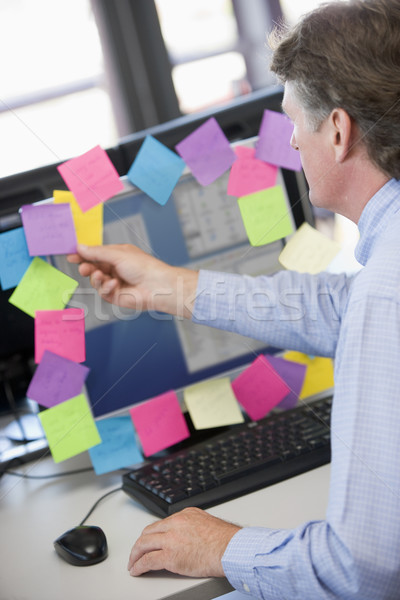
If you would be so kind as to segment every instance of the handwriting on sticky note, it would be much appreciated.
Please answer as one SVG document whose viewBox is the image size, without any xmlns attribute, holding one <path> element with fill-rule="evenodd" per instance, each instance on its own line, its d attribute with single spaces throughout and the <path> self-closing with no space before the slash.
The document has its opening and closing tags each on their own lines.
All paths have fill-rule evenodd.
<svg viewBox="0 0 400 600">
<path fill-rule="evenodd" d="M 89 449 L 90 458 L 96 473 L 98 475 L 137 464 L 143 460 L 135 439 L 135 433 L 132 421 L 129 415 L 124 416 L 112 417 L 98 420 L 96 424 L 101 438 L 101 443 Z"/>
<path fill-rule="evenodd" d="M 278 172 L 278 168 L 256 158 L 254 148 L 238 146 L 235 150 L 237 157 L 230 171 L 227 190 L 228 195 L 240 197 L 275 186 Z"/>
<path fill-rule="evenodd" d="M 309 225 L 308 223 L 303 223 L 293 236 L 292 236 L 279 256 L 279 262 L 287 269 L 314 274 L 322 271 L 328 267 L 340 250 L 340 245 Z"/>
<path fill-rule="evenodd" d="M 85 359 L 85 332 L 84 309 L 69 308 L 68 309 L 47 311 L 36 311 L 35 318 L 35 362 L 40 363 L 44 351 L 47 350 L 76 362 L 83 362 Z"/>
<path fill-rule="evenodd" d="M 282 357 L 267 355 L 266 358 L 278 374 L 287 385 L 291 391 L 278 404 L 279 408 L 286 409 L 293 408 L 297 403 L 303 385 L 306 372 L 306 366 L 292 361 L 286 360 Z"/>
<path fill-rule="evenodd" d="M 144 454 L 149 456 L 183 440 L 189 437 L 189 431 L 182 413 L 177 396 L 174 391 L 169 391 L 131 409 L 130 414 L 137 433 L 141 442 Z"/>
<path fill-rule="evenodd" d="M 119 178 L 118 173 L 107 154 L 100 146 L 97 146 L 85 153 L 68 161 L 57 167 L 68 188 L 74 195 L 83 212 L 85 212 L 96 205 L 109 199 L 119 191 L 123 189 L 123 185 Z"/>
<path fill-rule="evenodd" d="M 184 389 L 184 399 L 195 429 L 201 429 L 217 427 L 239 423 L 245 421 L 231 387 L 230 379 L 226 377 L 227 378 L 213 379 L 194 384 Z"/>
<path fill-rule="evenodd" d="M 41 405 L 49 408 L 80 394 L 89 371 L 88 367 L 82 365 L 58 355 L 45 349 L 40 362 L 36 369 L 27 391 L 27 397 L 35 401 Z"/>
<path fill-rule="evenodd" d="M 252 420 L 257 420 L 262 418 L 284 398 L 291 391 L 287 385 L 263 355 L 260 355 L 232 382 L 232 389 L 237 399 Z"/>
<path fill-rule="evenodd" d="M 29 254 L 24 231 L 23 228 L 18 228 L 0 234 L 0 280 L 2 289 L 6 290 L 17 286 L 30 264 L 32 260 Z"/>
<path fill-rule="evenodd" d="M 53 459 L 57 463 L 67 459 L 80 453 L 101 442 L 101 440 L 93 418 L 86 398 L 83 393 L 77 396 L 39 413 L 39 418 L 46 436 Z"/>
<path fill-rule="evenodd" d="M 247 235 L 252 246 L 261 246 L 283 238 L 289 235 L 294 231 L 283 191 L 281 186 L 274 186 L 274 187 L 251 194 L 238 199 L 238 203 Z"/>
<path fill-rule="evenodd" d="M 281 167 L 293 170 L 300 171 L 302 167 L 299 152 L 295 150 L 291 147 L 290 142 L 293 130 L 293 125 L 286 115 L 266 109 L 264 112 L 258 135 L 258 140 L 256 146 L 256 157 L 271 164 Z"/>
<path fill-rule="evenodd" d="M 311 357 L 302 353 L 294 351 L 291 351 L 284 353 L 283 358 L 306 365 L 307 369 L 303 385 L 300 394 L 300 398 L 305 398 L 326 390 L 332 388 L 334 385 L 334 371 L 332 359 L 324 357 Z"/>
<path fill-rule="evenodd" d="M 209 119 L 175 146 L 176 150 L 188 166 L 194 176 L 200 184 L 206 186 L 214 181 L 230 168 L 236 157 L 224 133 L 214 117 Z"/>
<path fill-rule="evenodd" d="M 103 242 L 103 219 L 104 207 L 102 203 L 84 212 L 83 213 L 74 196 L 71 191 L 58 190 L 54 190 L 53 195 L 55 204 L 68 203 L 70 206 L 75 227 L 77 240 L 79 244 L 89 245 L 101 245 Z"/>
<path fill-rule="evenodd" d="M 63 273 L 39 257 L 35 257 L 28 268 L 17 287 L 9 298 L 9 302 L 21 310 L 34 317 L 37 310 L 55 310 L 64 308 L 70 299 L 79 283 Z"/>
<path fill-rule="evenodd" d="M 152 136 L 147 135 L 138 153 L 127 174 L 129 180 L 143 191 L 154 200 L 161 205 L 165 205 L 178 181 L 185 167 L 185 162 L 174 152 L 161 143 Z"/>
<path fill-rule="evenodd" d="M 32 256 L 40 256 L 72 253 L 76 252 L 77 241 L 74 224 L 70 207 L 66 204 L 54 205 L 56 204 L 45 204 L 41 205 L 26 205 L 21 208 L 21 217 L 26 237 L 29 253 Z"/>
</svg>

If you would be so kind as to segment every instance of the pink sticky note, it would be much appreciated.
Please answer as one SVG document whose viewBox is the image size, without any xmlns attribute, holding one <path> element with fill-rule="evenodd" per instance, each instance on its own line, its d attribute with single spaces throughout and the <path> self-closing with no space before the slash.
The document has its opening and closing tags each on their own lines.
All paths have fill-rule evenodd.
<svg viewBox="0 0 400 600">
<path fill-rule="evenodd" d="M 275 186 L 277 176 L 278 168 L 263 161 L 255 158 L 255 149 L 242 146 L 238 146 L 235 150 L 237 158 L 233 164 L 229 176 L 227 191 L 228 195 L 240 197 Z"/>
<path fill-rule="evenodd" d="M 61 310 L 47 310 L 35 312 L 34 334 L 35 342 L 35 362 L 40 363 L 44 351 L 47 350 L 66 358 L 76 362 L 83 362 L 85 359 L 85 332 L 84 309 L 69 308 Z"/>
<path fill-rule="evenodd" d="M 60 356 L 45 349 L 40 363 L 36 369 L 27 391 L 27 397 L 48 408 L 56 405 L 69 399 L 79 395 L 82 391 L 83 385 L 90 368 Z"/>
<path fill-rule="evenodd" d="M 83 212 L 85 212 L 96 205 L 109 199 L 119 191 L 123 189 L 123 185 L 115 168 L 107 154 L 100 146 L 97 146 L 87 152 L 60 165 L 57 168 L 69 189 L 74 195 Z"/>
<path fill-rule="evenodd" d="M 302 167 L 299 152 L 295 150 L 291 147 L 290 142 L 293 130 L 293 125 L 286 115 L 266 109 L 264 112 L 259 131 L 259 137 L 256 147 L 256 157 L 259 159 L 277 166 L 297 171 L 301 171 Z"/>
<path fill-rule="evenodd" d="M 230 168 L 235 159 L 235 154 L 230 146 L 229 142 L 215 118 L 212 117 L 205 122 L 178 144 L 175 147 L 177 151 L 190 169 L 193 175 L 201 185 L 207 186 L 214 181 Z"/>
<path fill-rule="evenodd" d="M 142 445 L 143 452 L 145 456 L 149 456 L 181 441 L 189 437 L 190 434 L 185 420 L 182 413 L 177 396 L 174 391 L 169 391 L 130 409 L 131 417 Z"/>
<path fill-rule="evenodd" d="M 31 256 L 38 256 L 73 253 L 76 252 L 77 239 L 71 209 L 68 204 L 44 204 L 40 205 L 24 205 L 21 210 L 21 217 L 30 257 Z"/>
<path fill-rule="evenodd" d="M 237 399 L 252 420 L 257 420 L 262 418 L 284 398 L 290 391 L 290 389 L 263 355 L 260 356 L 232 382 L 232 388 Z"/>
</svg>

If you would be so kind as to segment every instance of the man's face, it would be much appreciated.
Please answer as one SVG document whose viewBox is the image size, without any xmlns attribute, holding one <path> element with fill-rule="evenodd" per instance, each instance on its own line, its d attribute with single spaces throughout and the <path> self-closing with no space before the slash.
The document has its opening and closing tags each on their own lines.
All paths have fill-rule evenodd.
<svg viewBox="0 0 400 600">
<path fill-rule="evenodd" d="M 335 164 L 334 155 L 330 146 L 328 133 L 329 129 L 327 121 L 324 121 L 317 131 L 313 131 L 311 127 L 307 122 L 306 115 L 296 98 L 292 85 L 290 82 L 286 83 L 282 108 L 293 123 L 293 132 L 290 143 L 293 148 L 299 151 L 305 175 L 310 188 L 309 195 L 311 203 L 315 206 L 335 210 Z"/>
</svg>

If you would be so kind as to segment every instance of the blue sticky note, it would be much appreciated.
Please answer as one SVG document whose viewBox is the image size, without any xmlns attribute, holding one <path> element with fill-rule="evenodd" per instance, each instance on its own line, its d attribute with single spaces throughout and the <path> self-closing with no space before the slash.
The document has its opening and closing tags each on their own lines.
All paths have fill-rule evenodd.
<svg viewBox="0 0 400 600">
<path fill-rule="evenodd" d="M 6 290 L 17 286 L 32 260 L 29 254 L 24 231 L 22 227 L 0 234 L 0 278 L 2 290 Z"/>
<path fill-rule="evenodd" d="M 138 153 L 127 174 L 129 180 L 148 195 L 154 200 L 161 205 L 165 205 L 185 167 L 185 163 L 178 155 L 151 136 L 146 137 Z"/>
<path fill-rule="evenodd" d="M 129 466 L 142 462 L 143 458 L 137 446 L 133 424 L 130 416 L 120 416 L 97 420 L 96 425 L 103 443 L 90 447 L 89 452 L 90 458 L 96 473 L 98 475 Z"/>
</svg>

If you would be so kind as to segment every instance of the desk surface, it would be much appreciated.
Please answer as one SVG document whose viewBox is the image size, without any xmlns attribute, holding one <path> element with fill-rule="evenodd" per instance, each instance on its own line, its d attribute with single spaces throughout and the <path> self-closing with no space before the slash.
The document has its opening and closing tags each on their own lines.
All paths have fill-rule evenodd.
<svg viewBox="0 0 400 600">
<path fill-rule="evenodd" d="M 126 569 L 130 549 L 144 527 L 157 519 L 121 491 L 105 499 L 96 509 L 86 523 L 101 526 L 108 540 L 109 556 L 103 563 L 89 567 L 74 567 L 65 562 L 54 552 L 53 541 L 63 532 L 79 524 L 96 500 L 104 493 L 121 484 L 121 473 L 96 476 L 92 471 L 48 480 L 31 480 L 5 475 L 0 479 L 0 527 L 1 535 L 0 600 L 62 600 L 66 598 L 94 600 L 126 599 L 153 600 L 164 598 L 179 599 L 212 598 L 232 589 L 224 579 L 191 579 L 163 572 L 145 575 L 138 578 L 131 578 Z M 324 518 L 328 497 L 329 469 L 328 465 L 297 477 L 210 509 L 209 513 L 242 525 L 291 528 L 307 520 Z M 39 475 L 77 469 L 91 465 L 88 455 L 84 454 L 57 465 L 49 458 L 17 468 L 33 475 Z"/>
</svg>

